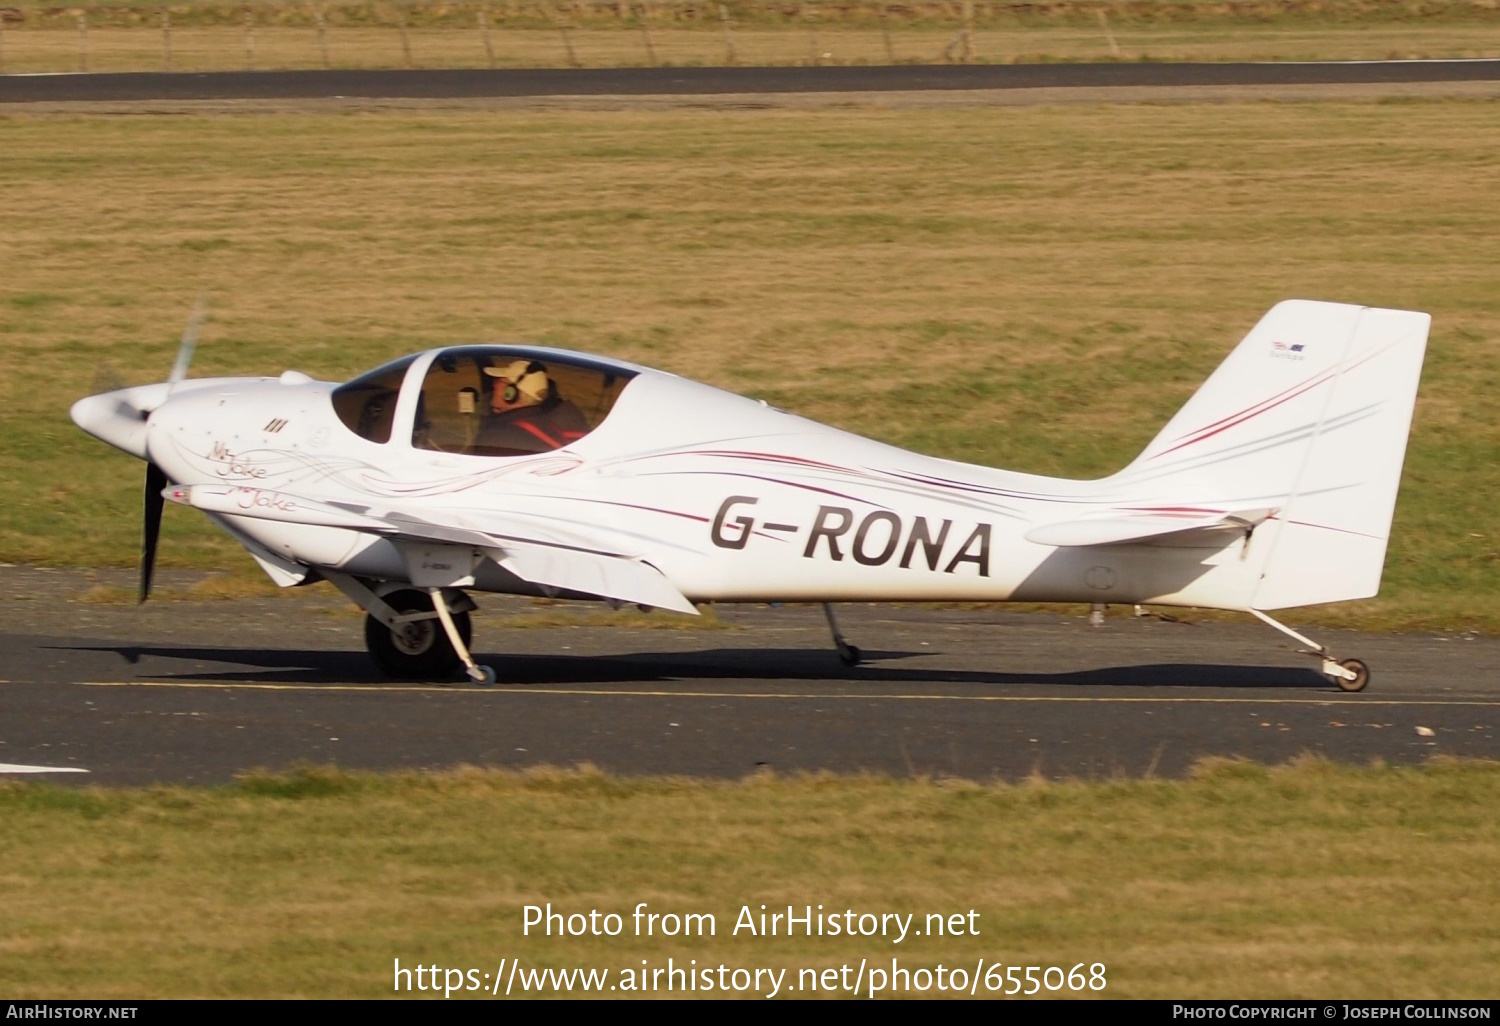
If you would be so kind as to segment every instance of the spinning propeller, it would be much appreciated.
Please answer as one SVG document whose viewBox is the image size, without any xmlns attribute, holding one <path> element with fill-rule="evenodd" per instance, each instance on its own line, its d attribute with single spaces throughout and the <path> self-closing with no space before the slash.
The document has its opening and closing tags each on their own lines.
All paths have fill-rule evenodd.
<svg viewBox="0 0 1500 1026">
<path fill-rule="evenodd" d="M 164 503 L 163 491 L 170 483 L 165 473 L 150 459 L 148 452 L 143 500 L 143 537 L 140 570 L 138 603 L 146 602 L 151 590 Z M 206 313 L 206 302 L 200 293 L 187 324 L 167 384 L 166 399 L 186 375 L 197 341 L 199 329 Z M 152 410 L 135 407 L 122 400 L 121 407 L 127 407 L 142 420 L 148 419 Z"/>
</svg>

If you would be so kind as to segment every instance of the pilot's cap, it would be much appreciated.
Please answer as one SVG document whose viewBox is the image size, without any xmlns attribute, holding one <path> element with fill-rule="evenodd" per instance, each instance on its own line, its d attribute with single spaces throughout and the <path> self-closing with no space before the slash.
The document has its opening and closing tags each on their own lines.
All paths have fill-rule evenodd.
<svg viewBox="0 0 1500 1026">
<path fill-rule="evenodd" d="M 549 377 L 541 365 L 529 360 L 517 360 L 503 367 L 484 367 L 484 374 L 503 379 L 513 385 L 518 392 L 536 402 L 540 402 L 545 399 L 549 391 L 550 383 Z"/>
</svg>

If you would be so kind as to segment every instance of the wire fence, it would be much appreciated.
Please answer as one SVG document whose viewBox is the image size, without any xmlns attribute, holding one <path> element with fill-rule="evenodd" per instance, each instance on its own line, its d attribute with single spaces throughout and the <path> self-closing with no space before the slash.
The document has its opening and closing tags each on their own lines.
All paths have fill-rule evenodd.
<svg viewBox="0 0 1500 1026">
<path fill-rule="evenodd" d="M 261 0 L 154 5 L 131 0 L 96 0 L 64 7 L 24 0 L 0 1 L 0 73 L 330 68 L 781 65 L 1006 62 L 1033 60 L 1129 60 L 1179 56 L 1159 49 L 1183 31 L 1280 30 L 1308 22 L 1324 26 L 1382 24 L 1399 31 L 1404 23 L 1389 19 L 1410 7 L 1374 0 L 1344 0 L 1333 6 L 1302 0 L 1057 0 L 948 0 L 888 2 L 881 0 L 512 0 L 485 2 L 366 0 Z M 1426 0 L 1419 18 L 1428 24 L 1500 23 L 1500 6 L 1490 0 Z"/>
<path fill-rule="evenodd" d="M 1013 15 L 1010 5 L 962 1 L 925 4 L 664 0 L 576 1 L 569 2 L 447 3 L 343 2 L 153 5 L 98 3 L 69 7 L 0 7 L 0 73 L 313 68 L 768 65 L 961 62 L 981 60 L 980 33 Z M 1109 57 L 1111 46 L 1099 35 L 1100 56 Z"/>
</svg>

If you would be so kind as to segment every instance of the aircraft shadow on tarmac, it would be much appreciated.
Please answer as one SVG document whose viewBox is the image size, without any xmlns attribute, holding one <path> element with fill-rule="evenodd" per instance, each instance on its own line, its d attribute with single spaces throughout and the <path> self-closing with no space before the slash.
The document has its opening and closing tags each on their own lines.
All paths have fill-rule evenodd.
<svg viewBox="0 0 1500 1026">
<path fill-rule="evenodd" d="M 888 666 L 883 663 L 942 654 L 931 651 L 865 651 L 865 663 L 849 669 L 839 664 L 833 652 L 813 649 L 723 648 L 689 652 L 644 653 L 623 655 L 549 654 L 475 654 L 476 661 L 495 667 L 501 685 L 526 685 L 687 683 L 693 680 L 785 680 L 928 684 L 1085 686 L 1330 690 L 1329 680 L 1312 669 L 1281 666 L 1180 663 L 1127 665 L 1074 671 L 1030 673 Z M 57 646 L 56 650 L 118 653 L 137 670 L 130 676 L 143 681 L 178 680 L 297 684 L 409 684 L 383 676 L 362 652 L 101 645 Z M 218 664 L 195 672 L 166 672 L 167 666 L 140 666 L 145 659 Z M 466 686 L 459 676 L 451 683 Z"/>
</svg>

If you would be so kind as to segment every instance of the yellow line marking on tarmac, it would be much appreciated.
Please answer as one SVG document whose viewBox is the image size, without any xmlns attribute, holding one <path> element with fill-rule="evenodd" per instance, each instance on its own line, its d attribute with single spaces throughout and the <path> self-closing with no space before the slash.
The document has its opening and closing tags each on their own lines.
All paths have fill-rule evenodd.
<svg viewBox="0 0 1500 1026">
<path fill-rule="evenodd" d="M 351 685 L 287 684 L 252 682 L 162 681 L 80 682 L 82 686 L 327 692 L 408 692 L 477 695 L 540 695 L 582 697 L 634 697 L 813 700 L 926 701 L 1148 704 L 1200 704 L 1412 706 L 1467 706 L 1500 707 L 1500 700 L 1390 699 L 1363 699 L 1354 697 L 1289 698 L 1182 696 L 1043 696 L 874 693 L 729 692 L 539 688 L 522 685 L 500 685 L 488 687 L 431 685 Z"/>
</svg>

